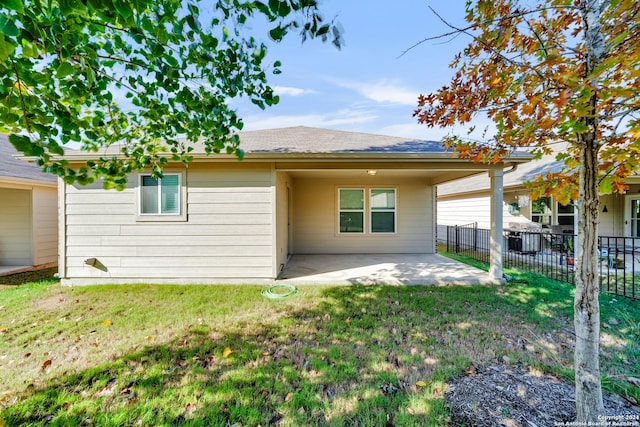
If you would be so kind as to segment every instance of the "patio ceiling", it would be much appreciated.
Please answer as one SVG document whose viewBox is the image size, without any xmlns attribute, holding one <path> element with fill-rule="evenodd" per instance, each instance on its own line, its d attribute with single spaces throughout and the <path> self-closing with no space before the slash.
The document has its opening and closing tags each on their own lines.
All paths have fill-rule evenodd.
<svg viewBox="0 0 640 427">
<path fill-rule="evenodd" d="M 285 171 L 293 178 L 328 179 L 337 177 L 342 178 L 353 178 L 372 179 L 368 172 L 370 170 L 376 170 L 375 178 L 394 179 L 417 178 L 424 179 L 435 185 L 440 183 L 465 177 L 481 173 L 486 173 L 486 169 L 482 170 L 472 170 L 466 169 L 462 170 L 440 169 L 393 169 L 372 165 L 369 167 L 363 166 L 356 169 L 298 169 L 278 168 L 279 171 Z"/>
</svg>

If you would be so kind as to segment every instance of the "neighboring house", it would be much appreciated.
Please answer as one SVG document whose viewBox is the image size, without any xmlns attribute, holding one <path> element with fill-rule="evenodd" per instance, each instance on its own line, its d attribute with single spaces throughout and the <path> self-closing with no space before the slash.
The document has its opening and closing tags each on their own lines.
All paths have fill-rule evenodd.
<svg viewBox="0 0 640 427">
<path fill-rule="evenodd" d="M 519 166 L 513 171 L 505 170 L 504 181 L 503 228 L 543 228 L 555 232 L 571 233 L 575 231 L 576 213 L 573 205 L 564 206 L 558 203 L 551 197 L 532 200 L 528 189 L 523 186 L 524 182 L 532 181 L 539 175 L 562 170 L 563 163 L 555 159 L 555 155 L 549 155 Z M 475 223 L 481 228 L 490 228 L 490 194 L 489 181 L 486 176 L 478 175 L 437 186 L 437 211 L 439 236 L 443 236 L 445 225 L 463 225 Z M 600 215 L 599 234 L 603 236 L 625 236 L 640 237 L 640 177 L 635 176 L 627 179 L 630 189 L 624 194 L 602 195 L 600 199 Z"/>
<path fill-rule="evenodd" d="M 156 180 L 147 172 L 132 174 L 124 191 L 104 190 L 100 182 L 87 186 L 61 184 L 60 222 L 62 229 L 60 273 L 64 284 L 155 282 L 160 283 L 215 283 L 271 281 L 276 278 L 292 254 L 427 254 L 435 252 L 435 184 L 489 170 L 498 185 L 504 167 L 530 160 L 529 156 L 514 156 L 497 165 L 483 165 L 456 158 L 435 142 L 408 140 L 401 138 L 303 127 L 241 132 L 241 145 L 247 154 L 242 162 L 229 155 L 206 156 L 196 150 L 194 161 L 186 168 L 180 164 L 169 164 L 160 180 Z M 66 157 L 71 163 L 84 161 L 95 154 L 72 153 Z M 496 277 L 501 278 L 501 264 L 497 263 Z M 501 192 L 496 191 L 497 202 L 501 203 Z"/>
<path fill-rule="evenodd" d="M 6 267 L 26 267 L 57 263 L 58 253 L 58 227 L 57 180 L 55 176 L 43 173 L 39 167 L 14 158 L 18 153 L 9 142 L 6 135 L 0 133 L 0 268 L 7 271 L 12 269 Z"/>
</svg>

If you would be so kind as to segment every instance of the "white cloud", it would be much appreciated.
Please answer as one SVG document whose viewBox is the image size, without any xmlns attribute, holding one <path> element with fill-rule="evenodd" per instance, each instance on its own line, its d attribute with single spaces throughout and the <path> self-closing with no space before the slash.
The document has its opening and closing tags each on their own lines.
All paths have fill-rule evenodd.
<svg viewBox="0 0 640 427">
<path fill-rule="evenodd" d="M 386 79 L 371 83 L 366 83 L 342 80 L 336 82 L 339 86 L 354 90 L 368 99 L 377 103 L 407 105 L 416 106 L 418 101 L 419 91 L 410 89 L 401 85 L 401 83 L 391 80 Z"/>
<path fill-rule="evenodd" d="M 294 87 L 282 86 L 274 86 L 273 88 L 275 93 L 278 95 L 298 96 L 316 94 L 317 92 L 312 89 L 306 89 Z"/>
<path fill-rule="evenodd" d="M 299 126 L 326 128 L 338 126 L 347 126 L 371 122 L 379 118 L 374 112 L 345 109 L 342 109 L 334 112 L 318 114 L 294 115 L 284 115 L 270 116 L 258 115 L 248 116 L 243 119 L 245 125 L 244 130 L 252 130 Z"/>
</svg>

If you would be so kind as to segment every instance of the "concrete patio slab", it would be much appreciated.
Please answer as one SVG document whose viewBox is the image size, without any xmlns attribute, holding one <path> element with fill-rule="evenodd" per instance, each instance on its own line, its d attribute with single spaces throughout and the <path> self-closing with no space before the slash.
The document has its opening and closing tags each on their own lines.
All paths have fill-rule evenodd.
<svg viewBox="0 0 640 427">
<path fill-rule="evenodd" d="M 458 284 L 482 284 L 495 283 L 487 272 L 481 270 L 436 254 L 355 254 L 351 255 L 294 255 L 275 283 L 285 283 L 294 285 L 311 284 L 377 284 L 400 285 L 435 285 Z"/>
</svg>

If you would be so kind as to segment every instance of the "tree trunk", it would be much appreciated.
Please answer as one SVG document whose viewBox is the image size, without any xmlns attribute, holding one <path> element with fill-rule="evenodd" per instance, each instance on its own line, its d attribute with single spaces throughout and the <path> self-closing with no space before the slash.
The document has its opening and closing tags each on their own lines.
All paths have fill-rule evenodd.
<svg viewBox="0 0 640 427">
<path fill-rule="evenodd" d="M 574 308 L 574 324 L 576 336 L 576 342 L 574 358 L 575 368 L 576 400 L 577 421 L 584 425 L 601 422 L 601 417 L 604 413 L 599 363 L 600 321 L 599 299 L 599 277 L 597 269 L 597 242 L 599 210 L 598 129 L 599 125 L 597 104 L 599 99 L 597 78 L 591 78 L 591 74 L 602 61 L 606 50 L 600 19 L 599 0 L 581 0 L 578 4 L 583 20 L 586 50 L 585 77 L 594 79 L 588 82 L 592 93 L 586 116 L 579 120 L 589 129 L 576 135 L 579 152 L 578 245 L 575 269 L 576 273 L 575 279 L 576 289 Z"/>
<path fill-rule="evenodd" d="M 604 413 L 599 364 L 600 314 L 598 298 L 599 290 L 599 278 L 597 268 L 597 245 L 599 205 L 598 180 L 598 150 L 594 134 L 581 135 L 588 140 L 580 142 L 580 189 L 578 203 L 578 240 L 575 275 L 576 290 L 574 308 L 574 323 L 576 335 L 575 356 L 575 376 L 577 421 L 586 423 L 599 421 L 598 416 Z"/>
</svg>

